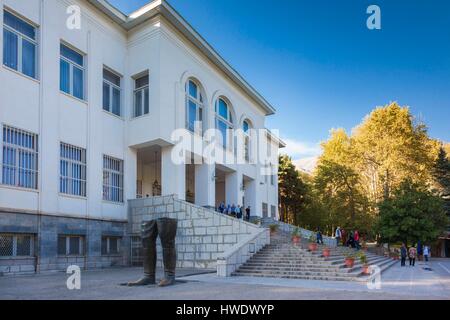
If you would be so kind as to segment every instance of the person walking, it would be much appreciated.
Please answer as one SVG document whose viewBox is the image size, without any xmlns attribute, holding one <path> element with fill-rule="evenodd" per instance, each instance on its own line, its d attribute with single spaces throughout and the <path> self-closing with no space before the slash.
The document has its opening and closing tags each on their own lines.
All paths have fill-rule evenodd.
<svg viewBox="0 0 450 320">
<path fill-rule="evenodd" d="M 346 229 L 341 229 L 342 245 L 345 247 L 347 243 L 347 234 L 345 230 Z"/>
<path fill-rule="evenodd" d="M 423 246 L 421 241 L 419 239 L 417 246 L 417 255 L 418 261 L 422 261 L 423 250 Z"/>
<path fill-rule="evenodd" d="M 230 214 L 231 216 L 236 217 L 236 208 L 235 204 L 232 204 Z"/>
<path fill-rule="evenodd" d="M 341 239 L 342 235 L 340 227 L 338 226 L 335 232 L 335 236 L 337 244 L 337 246 L 339 246 Z"/>
<path fill-rule="evenodd" d="M 246 220 L 249 221 L 250 221 L 250 217 L 251 209 L 249 205 L 245 210 L 246 212 Z"/>
<path fill-rule="evenodd" d="M 230 207 L 229 203 L 224 211 L 225 214 L 230 215 L 231 215 L 231 205 Z"/>
<path fill-rule="evenodd" d="M 225 209 L 225 205 L 224 202 L 221 202 L 218 208 L 218 211 L 222 214 L 223 214 Z"/>
<path fill-rule="evenodd" d="M 401 261 L 401 267 L 407 266 L 406 265 L 406 259 L 408 254 L 407 249 L 405 243 L 402 243 L 402 245 L 400 249 Z"/>
<path fill-rule="evenodd" d="M 240 220 L 241 220 L 243 216 L 242 213 L 242 209 L 240 205 L 238 205 L 236 209 L 236 217 Z"/>
<path fill-rule="evenodd" d="M 360 245 L 359 240 L 360 242 L 360 236 L 358 230 L 355 230 L 354 235 L 354 240 L 355 246 L 357 250 L 360 250 Z"/>
<path fill-rule="evenodd" d="M 355 247 L 354 240 L 354 236 L 353 231 L 350 231 L 348 237 L 347 243 L 346 245 L 347 247 L 351 247 L 353 248 Z"/>
<path fill-rule="evenodd" d="M 415 262 L 417 254 L 417 251 L 414 245 L 409 249 L 409 262 L 410 266 L 415 266 Z"/>
<path fill-rule="evenodd" d="M 423 249 L 423 254 L 426 262 L 430 261 L 429 260 L 430 252 L 430 247 L 427 245 L 425 245 Z"/>
<path fill-rule="evenodd" d="M 317 244 L 322 244 L 323 246 L 323 239 L 322 234 L 320 230 L 321 229 L 318 229 L 316 234 L 316 238 Z"/>
</svg>

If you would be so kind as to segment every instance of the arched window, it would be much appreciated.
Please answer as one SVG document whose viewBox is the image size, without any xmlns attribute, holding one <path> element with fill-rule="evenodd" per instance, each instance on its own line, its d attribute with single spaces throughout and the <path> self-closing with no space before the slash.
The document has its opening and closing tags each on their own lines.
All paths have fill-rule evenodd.
<svg viewBox="0 0 450 320">
<path fill-rule="evenodd" d="M 246 162 L 250 162 L 250 148 L 251 140 L 250 129 L 251 127 L 249 121 L 245 120 L 243 123 L 243 127 L 244 139 L 244 158 Z"/>
<path fill-rule="evenodd" d="M 223 98 L 219 98 L 216 103 L 215 111 L 216 115 L 216 129 L 220 131 L 222 135 L 222 143 L 223 147 L 231 149 L 232 145 L 232 132 L 227 130 L 233 130 L 233 121 L 231 111 L 229 106 L 227 102 Z"/>
<path fill-rule="evenodd" d="M 186 128 L 192 132 L 201 133 L 202 129 L 203 113 L 203 96 L 200 87 L 196 82 L 192 80 L 188 80 L 186 87 Z"/>
</svg>

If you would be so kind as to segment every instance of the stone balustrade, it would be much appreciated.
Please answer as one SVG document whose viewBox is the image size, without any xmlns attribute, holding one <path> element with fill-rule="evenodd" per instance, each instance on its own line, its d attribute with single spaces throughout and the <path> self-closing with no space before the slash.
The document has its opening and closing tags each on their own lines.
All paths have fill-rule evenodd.
<svg viewBox="0 0 450 320">
<path fill-rule="evenodd" d="M 154 197 L 149 198 L 129 200 L 129 234 L 136 237 L 140 236 L 142 223 L 155 219 L 164 217 L 169 218 L 178 219 L 178 228 L 176 241 L 177 253 L 177 267 L 211 269 L 216 268 L 218 257 L 232 247 L 241 242 L 245 239 L 261 230 L 258 226 L 250 223 L 227 216 L 206 208 L 201 207 L 179 200 L 174 195 L 170 196 Z M 158 239 L 158 264 L 161 265 L 161 247 Z"/>
<path fill-rule="evenodd" d="M 270 244 L 270 230 L 265 228 L 261 228 L 254 234 L 249 235 L 241 241 L 230 248 L 218 257 L 217 264 L 217 275 L 220 277 L 228 277 L 241 266 L 247 262 L 251 257 L 257 253 L 267 245 Z"/>
</svg>

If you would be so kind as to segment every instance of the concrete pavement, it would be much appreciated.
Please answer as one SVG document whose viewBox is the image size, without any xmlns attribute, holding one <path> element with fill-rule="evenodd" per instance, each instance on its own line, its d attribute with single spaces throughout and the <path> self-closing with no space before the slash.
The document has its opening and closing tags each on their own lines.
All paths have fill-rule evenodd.
<svg viewBox="0 0 450 320">
<path fill-rule="evenodd" d="M 66 281 L 69 276 L 64 273 L 9 277 L 0 277 L 0 299 L 67 299 L 84 300 L 101 299 L 190 300 L 267 300 L 327 300 L 331 299 L 342 300 L 397 300 L 420 299 L 450 299 L 450 273 L 444 269 L 450 270 L 450 260 L 434 260 L 428 264 L 418 262 L 415 268 L 406 267 L 402 268 L 397 264 L 382 275 L 382 285 L 380 290 L 369 290 L 365 283 L 261 278 L 244 277 L 218 278 L 215 273 L 197 274 L 198 270 L 186 269 L 178 270 L 178 284 L 167 288 L 149 287 L 133 288 L 121 286 L 118 284 L 139 278 L 142 272 L 140 268 L 111 269 L 82 272 L 81 281 L 81 290 L 67 290 Z M 157 277 L 163 277 L 160 269 Z M 429 266 L 432 270 L 425 270 Z"/>
</svg>

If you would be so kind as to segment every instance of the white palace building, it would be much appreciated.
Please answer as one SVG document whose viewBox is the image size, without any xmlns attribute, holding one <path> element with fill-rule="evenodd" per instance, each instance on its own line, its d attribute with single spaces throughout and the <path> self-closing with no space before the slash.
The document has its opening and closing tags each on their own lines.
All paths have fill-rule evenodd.
<svg viewBox="0 0 450 320">
<path fill-rule="evenodd" d="M 138 223 L 132 219 L 155 213 L 175 216 L 183 220 L 177 242 L 180 263 L 189 266 L 211 267 L 221 254 L 255 232 L 250 224 L 214 212 L 220 203 L 250 207 L 252 217 L 278 217 L 277 153 L 284 143 L 265 127 L 266 116 L 275 114 L 275 109 L 248 83 L 164 0 L 156 0 L 127 16 L 103 0 L 0 0 L 0 61 L 0 167 L 0 275 L 63 269 L 74 263 L 89 268 L 129 265 L 138 248 Z M 204 146 L 210 143 L 225 156 L 205 162 Z M 180 132 L 187 132 L 191 140 L 200 141 L 200 148 L 180 143 Z M 261 162 L 257 145 L 266 145 L 267 159 Z M 209 129 L 218 129 L 220 139 L 204 138 Z M 178 156 L 186 159 L 185 164 L 173 160 Z"/>
</svg>

